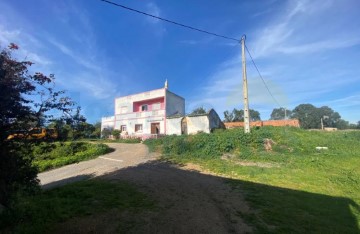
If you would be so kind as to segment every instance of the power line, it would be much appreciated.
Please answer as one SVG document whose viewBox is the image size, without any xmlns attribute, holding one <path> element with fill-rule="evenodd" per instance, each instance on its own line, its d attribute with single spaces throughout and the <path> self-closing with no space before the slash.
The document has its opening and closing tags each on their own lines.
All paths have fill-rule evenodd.
<svg viewBox="0 0 360 234">
<path fill-rule="evenodd" d="M 150 14 L 145 12 L 128 7 L 108 0 L 99 0 L 112 5 L 118 7 L 144 15 L 150 17 L 170 23 L 179 26 L 196 31 L 204 33 L 210 35 L 230 40 L 235 41 L 239 43 L 241 42 L 241 40 L 211 32 L 193 27 L 167 19 Z M 281 107 L 279 103 L 273 95 L 270 90 L 262 76 L 258 68 L 253 59 L 251 54 L 248 49 L 246 45 L 245 46 L 245 47 L 252 61 L 252 62 L 264 84 L 269 93 L 275 102 Z"/>
<path fill-rule="evenodd" d="M 111 1 L 105 0 L 99 0 L 118 7 L 119 7 L 141 14 L 167 22 L 173 24 L 186 28 L 200 32 L 218 37 L 219 37 L 230 40 L 235 41 L 239 43 L 240 41 L 241 40 L 230 37 L 207 31 L 190 26 L 180 23 L 170 20 L 153 15 L 145 12 L 128 7 Z"/>
<path fill-rule="evenodd" d="M 255 63 L 255 62 L 247 46 L 245 44 L 245 47 L 251 59 L 253 64 L 259 75 L 267 90 L 277 105 L 279 105 L 280 109 L 282 107 L 277 100 L 273 95 L 270 90 L 262 76 L 256 64 Z"/>
</svg>

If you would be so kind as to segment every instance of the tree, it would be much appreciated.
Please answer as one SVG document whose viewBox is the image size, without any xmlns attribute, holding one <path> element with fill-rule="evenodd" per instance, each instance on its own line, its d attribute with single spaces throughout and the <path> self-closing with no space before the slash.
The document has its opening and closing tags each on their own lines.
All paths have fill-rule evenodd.
<svg viewBox="0 0 360 234">
<path fill-rule="evenodd" d="M 244 111 L 241 109 L 239 110 L 235 108 L 231 111 L 233 112 L 225 111 L 224 114 L 224 121 L 227 122 L 243 122 L 244 120 Z M 258 111 L 251 109 L 249 109 L 250 119 L 250 121 L 260 121 L 261 119 L 260 114 Z"/>
<path fill-rule="evenodd" d="M 258 111 L 251 109 L 249 109 L 250 115 L 250 121 L 259 121 L 261 120 L 260 113 Z"/>
<path fill-rule="evenodd" d="M 233 122 L 234 117 L 234 113 L 233 112 L 229 112 L 227 109 L 225 112 L 224 110 L 224 122 Z"/>
<path fill-rule="evenodd" d="M 344 127 L 344 123 L 345 122 L 341 121 L 341 117 L 339 113 L 334 111 L 330 107 L 326 106 L 323 106 L 319 108 L 316 107 L 311 104 L 299 104 L 292 112 L 292 113 L 291 117 L 299 119 L 301 127 L 307 129 L 320 129 L 321 127 L 321 119 L 322 119 L 324 127 L 335 127 L 339 126 L 342 128 Z"/>
<path fill-rule="evenodd" d="M 323 121 L 324 127 L 337 127 L 339 122 L 341 119 L 341 117 L 339 113 L 334 111 L 334 110 L 327 106 L 323 106 L 319 108 L 318 109 L 318 118 L 321 119 L 322 117 Z M 345 123 L 341 121 L 342 122 L 341 125 L 342 125 Z"/>
<path fill-rule="evenodd" d="M 25 140 L 11 141 L 5 140 L 10 132 L 22 130 L 29 131 L 32 127 L 36 127 L 40 126 L 53 117 L 51 113 L 56 109 L 64 113 L 70 113 L 74 104 L 69 97 L 64 96 L 64 91 L 55 91 L 53 87 L 54 79 L 54 75 L 47 76 L 39 72 L 32 74 L 27 70 L 33 63 L 29 61 L 18 61 L 12 57 L 12 52 L 18 49 L 18 45 L 10 44 L 9 49 L 1 49 L 0 56 L 0 139 L 0 205 L 8 207 L 15 198 L 15 194 L 22 192 L 31 192 L 36 190 L 38 184 L 37 175 L 37 169 L 32 166 L 32 158 L 29 150 L 31 143 Z"/>
<path fill-rule="evenodd" d="M 206 114 L 207 112 L 205 108 L 203 107 L 197 107 L 199 108 L 195 108 L 190 114 L 191 115 L 197 115 Z"/>
<path fill-rule="evenodd" d="M 114 129 L 111 134 L 116 138 L 114 139 L 119 139 L 121 131 L 117 129 Z"/>
<path fill-rule="evenodd" d="M 271 114 L 270 119 L 271 120 L 282 120 L 290 117 L 292 115 L 292 111 L 284 108 L 282 107 L 280 108 L 274 108 Z M 286 118 L 285 117 L 285 110 L 286 112 Z"/>
<path fill-rule="evenodd" d="M 296 107 L 293 109 L 291 117 L 294 118 L 298 119 L 302 128 L 309 129 L 316 128 L 320 128 L 321 123 L 320 122 L 320 116 L 318 115 L 317 108 L 311 104 L 301 104 Z"/>
<path fill-rule="evenodd" d="M 335 127 L 342 130 L 345 129 L 349 129 L 350 125 L 349 127 L 349 122 L 342 119 L 340 119 L 336 122 Z"/>
<path fill-rule="evenodd" d="M 90 137 L 93 138 L 100 138 L 101 136 L 101 122 L 97 122 L 92 126 L 94 126 L 94 130 L 91 134 Z"/>
<path fill-rule="evenodd" d="M 104 128 L 101 132 L 102 138 L 103 138 L 107 139 L 111 134 L 112 133 L 112 129 L 110 128 Z"/>
</svg>

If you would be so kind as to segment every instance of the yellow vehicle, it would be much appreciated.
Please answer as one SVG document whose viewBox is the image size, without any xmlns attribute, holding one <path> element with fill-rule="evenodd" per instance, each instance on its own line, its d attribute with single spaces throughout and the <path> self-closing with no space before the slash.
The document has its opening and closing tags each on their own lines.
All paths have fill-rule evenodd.
<svg viewBox="0 0 360 234">
<path fill-rule="evenodd" d="M 52 128 L 47 129 L 45 128 L 34 128 L 29 131 L 17 131 L 16 133 L 10 134 L 7 138 L 8 140 L 15 139 L 21 139 L 38 140 L 42 139 L 44 140 L 49 139 L 54 140 L 58 138 L 58 133 L 56 129 Z"/>
</svg>

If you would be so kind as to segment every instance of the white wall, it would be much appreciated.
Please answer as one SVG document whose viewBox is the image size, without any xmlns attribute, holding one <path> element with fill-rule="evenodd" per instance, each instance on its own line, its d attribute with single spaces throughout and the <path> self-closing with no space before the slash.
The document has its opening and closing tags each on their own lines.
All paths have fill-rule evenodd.
<svg viewBox="0 0 360 234">
<path fill-rule="evenodd" d="M 177 114 L 181 115 L 185 115 L 185 100 L 181 97 L 167 90 L 166 95 L 166 114 L 167 116 L 171 116 Z"/>
<path fill-rule="evenodd" d="M 121 125 L 126 125 L 127 131 L 129 135 L 138 134 L 151 134 L 151 123 L 159 123 L 160 125 L 160 134 L 165 134 L 165 132 L 164 117 L 156 117 L 158 118 L 142 119 L 122 120 L 117 120 L 115 123 L 115 129 L 119 129 L 120 130 Z M 135 132 L 135 125 L 137 124 L 142 124 L 143 129 L 142 132 Z"/>
<path fill-rule="evenodd" d="M 166 96 L 165 95 L 165 89 L 163 88 L 161 89 L 159 89 L 141 93 L 127 96 L 121 97 L 115 99 L 115 115 L 121 114 L 121 107 L 126 106 L 129 112 L 133 112 L 133 102 L 136 102 L 148 99 L 153 99 Z"/>
<path fill-rule="evenodd" d="M 166 120 L 166 133 L 167 135 L 171 135 L 175 134 L 177 135 L 181 135 L 181 121 L 183 117 L 178 117 L 180 118 L 171 118 Z"/>
<path fill-rule="evenodd" d="M 200 131 L 207 133 L 210 133 L 209 122 L 208 116 L 206 115 L 202 115 L 204 116 L 200 116 L 186 117 L 187 119 L 187 126 L 188 134 L 195 134 L 199 132 Z"/>
<path fill-rule="evenodd" d="M 115 116 L 111 116 L 107 117 L 102 117 L 101 122 L 101 130 L 103 130 L 105 128 L 112 128 L 113 130 L 114 126 Z"/>
</svg>

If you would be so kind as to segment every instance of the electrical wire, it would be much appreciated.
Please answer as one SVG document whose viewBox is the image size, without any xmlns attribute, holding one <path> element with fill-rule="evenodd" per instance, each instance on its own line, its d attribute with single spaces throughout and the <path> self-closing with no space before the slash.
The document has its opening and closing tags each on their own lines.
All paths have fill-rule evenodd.
<svg viewBox="0 0 360 234">
<path fill-rule="evenodd" d="M 170 20 L 153 15 L 145 12 L 128 7 L 111 1 L 105 0 L 99 0 L 106 3 L 128 10 L 141 14 L 167 22 L 173 24 L 186 28 L 204 33 L 218 37 L 238 42 L 241 40 L 230 37 L 207 31 L 190 26 L 180 23 Z"/>
<path fill-rule="evenodd" d="M 157 16 L 138 10 L 117 3 L 107 0 L 100 0 L 100 1 L 128 10 L 150 17 L 170 23 L 179 26 L 189 29 L 207 34 L 218 37 L 238 42 L 240 44 L 241 40 L 226 36 L 200 29 L 180 23 L 167 19 Z M 281 107 L 282 107 L 274 96 L 271 92 L 265 81 L 262 76 L 247 46 L 245 45 L 246 50 L 250 57 L 254 66 L 258 73 L 262 81 L 270 95 L 275 102 L 275 103 Z"/>
<path fill-rule="evenodd" d="M 270 95 L 278 106 L 281 108 L 282 108 L 282 107 L 274 96 L 271 92 L 265 81 L 262 76 L 252 56 L 247 46 L 245 45 L 246 50 L 249 55 L 250 59 L 251 57 L 252 62 L 260 77 L 262 81 Z"/>
</svg>

